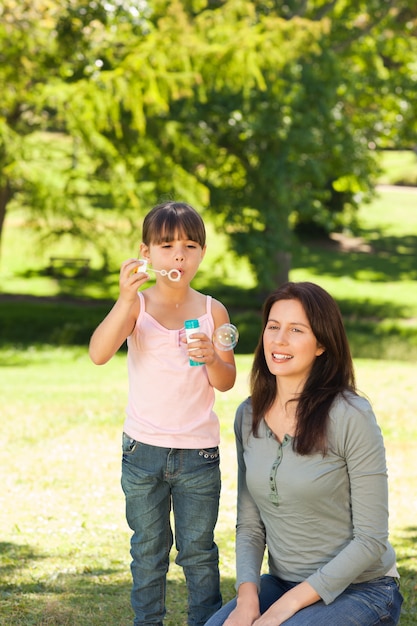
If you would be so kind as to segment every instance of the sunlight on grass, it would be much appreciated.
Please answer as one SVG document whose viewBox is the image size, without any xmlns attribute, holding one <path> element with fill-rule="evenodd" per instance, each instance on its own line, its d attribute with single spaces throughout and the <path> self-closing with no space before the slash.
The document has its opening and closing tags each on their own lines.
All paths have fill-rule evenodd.
<svg viewBox="0 0 417 626">
<path fill-rule="evenodd" d="M 92 273 L 87 281 L 52 278 L 45 271 L 51 250 L 36 248 L 33 228 L 19 211 L 8 216 L 3 244 L 0 285 L 3 292 L 61 297 L 54 306 L 29 308 L 27 302 L 15 301 L 2 322 L 18 332 L 0 352 L 1 438 L 0 474 L 3 480 L 0 495 L 0 625 L 5 626 L 124 626 L 131 625 L 129 551 L 130 532 L 125 521 L 123 496 L 120 485 L 121 433 L 127 394 L 126 355 L 120 354 L 104 367 L 95 367 L 88 358 L 86 348 L 88 332 L 103 309 L 70 307 L 68 297 L 117 297 L 118 273 L 102 273 L 94 256 Z M 294 280 L 312 280 L 330 291 L 341 305 L 355 353 L 358 388 L 371 400 L 385 437 L 389 473 L 391 538 L 397 550 L 405 602 L 400 626 L 416 625 L 417 551 L 417 466 L 417 397 L 415 386 L 417 299 L 416 233 L 417 229 L 416 193 L 383 191 L 373 204 L 360 209 L 361 236 L 371 251 L 352 250 L 345 252 L 311 242 L 299 247 L 290 276 Z M 234 537 L 236 498 L 236 467 L 233 428 L 234 413 L 239 403 L 248 395 L 248 378 L 252 355 L 237 355 L 238 379 L 231 391 L 217 395 L 216 408 L 221 421 L 221 454 L 222 484 L 221 507 L 216 535 L 220 550 L 223 595 L 226 600 L 234 595 Z M 225 238 L 208 225 L 208 250 L 194 287 L 217 286 L 233 305 L 232 322 L 238 314 L 240 334 L 257 338 L 260 306 L 250 291 L 255 285 L 248 263 L 225 251 Z M 186 592 L 182 570 L 174 564 L 175 549 L 169 575 L 166 626 L 186 625 Z M 53 347 L 44 343 L 71 343 L 76 336 L 81 347 Z M 135 253 L 119 249 L 117 263 Z M 64 240 L 61 252 L 74 252 Z M 42 334 L 54 324 L 45 341 Z"/>
<path fill-rule="evenodd" d="M 387 150 L 381 152 L 380 156 L 381 164 L 384 170 L 379 182 L 382 184 L 399 185 L 417 185 L 417 156 L 414 150 L 401 150 L 395 151 Z"/>
<path fill-rule="evenodd" d="M 131 623 L 129 553 L 130 533 L 124 517 L 124 500 L 120 485 L 120 462 L 121 434 L 127 390 L 125 355 L 119 354 L 106 366 L 96 367 L 89 360 L 85 350 L 66 348 L 47 348 L 21 352 L 5 351 L 1 353 L 2 416 L 0 434 L 3 443 L 0 470 L 3 482 L 0 497 L 1 556 L 0 619 L 1 626 L 24 626 L 52 624 L 74 626 L 126 626 Z M 407 600 L 401 625 L 410 626 L 416 623 L 417 615 L 413 596 L 416 583 L 416 532 L 417 501 L 415 492 L 417 440 L 415 366 L 401 362 L 358 360 L 356 366 L 359 387 L 371 400 L 385 436 L 390 480 L 391 532 L 398 554 Z M 248 377 L 252 356 L 237 356 L 238 380 L 233 390 L 217 395 L 216 408 L 221 421 L 222 442 L 221 451 L 222 485 L 221 508 L 216 534 L 220 550 L 223 595 L 226 600 L 234 595 L 234 538 L 236 491 L 236 467 L 233 430 L 234 413 L 238 405 L 248 394 Z M 182 570 L 172 563 L 169 575 L 167 626 L 186 625 L 186 594 Z"/>
</svg>

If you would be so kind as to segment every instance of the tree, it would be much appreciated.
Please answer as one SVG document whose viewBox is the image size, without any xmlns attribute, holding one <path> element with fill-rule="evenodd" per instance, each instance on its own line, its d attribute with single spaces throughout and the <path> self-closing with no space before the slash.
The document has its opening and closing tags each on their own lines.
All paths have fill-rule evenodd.
<svg viewBox="0 0 417 626">
<path fill-rule="evenodd" d="M 179 0 L 142 3 L 126 0 L 105 5 L 87 0 L 73 0 L 65 3 L 49 0 L 49 36 L 37 67 L 30 67 L 30 99 L 25 115 L 73 138 L 55 193 L 47 195 L 42 179 L 33 180 L 30 192 L 43 200 L 43 215 L 65 211 L 68 219 L 61 221 L 62 228 L 93 238 L 98 208 L 119 209 L 126 218 L 126 236 L 133 230 L 141 212 L 165 195 L 181 197 L 210 212 L 218 226 L 227 232 L 232 249 L 250 259 L 260 290 L 267 290 L 287 277 L 295 229 L 308 223 L 328 230 L 354 226 L 355 208 L 372 194 L 376 164 L 372 151 L 400 141 L 416 142 L 415 79 L 417 9 L 411 0 L 352 0 L 290 0 L 283 2 Z M 48 32 L 38 14 L 41 36 Z M 6 129 L 16 129 L 11 115 Z"/>
<path fill-rule="evenodd" d="M 217 22 L 227 22 L 230 29 L 223 38 L 238 44 L 229 54 L 233 61 L 226 65 L 222 59 L 218 69 L 207 63 L 201 68 L 207 98 L 174 104 L 174 117 L 184 122 L 182 129 L 192 145 L 212 145 L 214 149 L 206 151 L 204 163 L 189 160 L 188 167 L 194 166 L 198 179 L 209 187 L 213 211 L 219 211 L 218 222 L 229 232 L 231 244 L 238 254 L 246 254 L 251 261 L 261 289 L 267 290 L 288 277 L 294 227 L 298 225 L 318 226 L 327 231 L 354 226 L 355 209 L 372 195 L 377 167 L 374 149 L 394 144 L 399 137 L 415 142 L 416 119 L 415 115 L 416 9 L 411 3 L 375 2 L 297 2 L 232 3 L 239 11 L 229 20 L 219 13 Z M 242 89 L 228 78 L 239 65 L 263 77 L 255 84 L 248 76 Z M 212 12 L 200 16 L 206 34 L 215 19 Z M 212 27 L 211 31 L 221 38 L 221 28 Z"/>
<path fill-rule="evenodd" d="M 1 44 L 0 63 L 0 83 L 2 87 L 2 96 L 0 104 L 0 236 L 2 229 L 8 204 L 14 193 L 22 185 L 22 171 L 20 166 L 25 157 L 25 139 L 33 130 L 34 126 L 40 125 L 40 116 L 35 113 L 36 105 L 36 97 L 33 93 L 34 75 L 45 75 L 45 70 L 42 66 L 45 58 L 39 59 L 38 53 L 48 48 L 47 33 L 42 20 L 37 18 L 37 26 L 29 37 L 33 24 L 32 17 L 37 11 L 38 3 L 31 4 L 14 0 L 5 0 L 0 9 L 0 40 Z"/>
<path fill-rule="evenodd" d="M 120 22 L 118 37 L 122 38 L 126 30 L 138 34 L 144 26 L 133 10 L 133 1 L 126 7 L 119 1 L 115 7 L 94 2 L 64 4 L 55 0 L 4 0 L 0 9 L 0 83 L 2 87 L 2 100 L 0 104 L 0 239 L 7 209 L 13 197 L 17 196 L 22 204 L 26 203 L 35 217 L 37 225 L 44 235 L 60 236 L 68 232 L 76 237 L 95 241 L 106 260 L 106 242 L 105 233 L 97 240 L 93 210 L 98 206 L 105 205 L 111 183 L 100 172 L 94 150 L 89 151 L 94 128 L 90 121 L 90 144 L 82 141 L 82 134 L 73 131 L 72 110 L 61 100 L 62 107 L 56 107 L 54 93 L 65 93 L 67 84 L 76 90 L 78 85 L 102 69 L 103 52 L 109 55 L 104 69 L 118 64 L 118 52 L 121 48 L 114 39 L 109 37 L 114 22 Z M 97 130 L 96 143 L 104 143 L 104 137 Z M 88 90 L 84 90 L 85 99 L 89 97 Z"/>
<path fill-rule="evenodd" d="M 101 74 L 99 79 L 114 96 L 112 107 L 117 106 L 118 136 L 114 125 L 100 130 L 119 151 L 126 151 L 124 163 L 134 177 L 151 186 L 154 197 L 171 193 L 197 197 L 204 202 L 204 189 L 210 190 L 209 209 L 220 228 L 226 230 L 235 253 L 248 256 L 261 290 L 267 290 L 288 276 L 294 228 L 298 224 L 316 224 L 328 230 L 353 225 L 356 206 L 371 197 L 377 165 L 371 151 L 400 137 L 403 126 L 398 115 L 412 116 L 412 64 L 415 60 L 415 10 L 410 2 L 395 3 L 378 0 L 371 2 L 246 2 L 231 0 L 225 3 L 187 2 L 154 2 L 149 20 L 152 26 L 139 45 L 124 57 L 117 69 Z M 413 35 L 403 44 L 404 28 Z M 137 170 L 133 162 L 134 158 L 141 160 Z"/>
</svg>

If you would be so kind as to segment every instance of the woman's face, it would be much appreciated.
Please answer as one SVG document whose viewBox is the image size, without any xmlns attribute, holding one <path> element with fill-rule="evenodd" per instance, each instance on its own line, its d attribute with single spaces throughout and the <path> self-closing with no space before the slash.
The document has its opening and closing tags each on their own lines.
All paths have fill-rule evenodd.
<svg viewBox="0 0 417 626">
<path fill-rule="evenodd" d="M 279 300 L 272 305 L 263 335 L 263 343 L 266 362 L 271 374 L 279 377 L 291 379 L 298 385 L 305 382 L 316 358 L 324 352 L 324 348 L 318 344 L 316 337 L 313 333 L 303 307 L 299 300 Z"/>
</svg>

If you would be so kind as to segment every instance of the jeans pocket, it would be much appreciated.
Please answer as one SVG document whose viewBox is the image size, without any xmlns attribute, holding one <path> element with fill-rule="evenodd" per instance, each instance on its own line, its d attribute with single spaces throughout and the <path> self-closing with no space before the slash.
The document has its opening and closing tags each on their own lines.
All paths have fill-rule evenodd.
<svg viewBox="0 0 417 626">
<path fill-rule="evenodd" d="M 205 449 L 200 449 L 198 452 L 199 456 L 206 460 L 211 462 L 215 461 L 219 461 L 220 454 L 218 445 L 214 447 Z"/>
<path fill-rule="evenodd" d="M 132 454 L 134 453 L 139 444 L 139 442 L 138 442 L 123 432 L 122 441 L 122 448 L 123 454 L 127 455 Z"/>
</svg>

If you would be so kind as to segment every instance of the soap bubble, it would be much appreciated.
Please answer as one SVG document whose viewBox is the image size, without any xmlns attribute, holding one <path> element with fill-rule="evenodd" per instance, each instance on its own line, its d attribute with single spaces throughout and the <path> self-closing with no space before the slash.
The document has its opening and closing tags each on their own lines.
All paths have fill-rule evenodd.
<svg viewBox="0 0 417 626">
<path fill-rule="evenodd" d="M 214 332 L 213 337 L 213 342 L 216 348 L 223 351 L 233 350 L 238 343 L 239 335 L 238 329 L 234 325 L 230 323 L 226 323 L 217 328 Z"/>
</svg>

